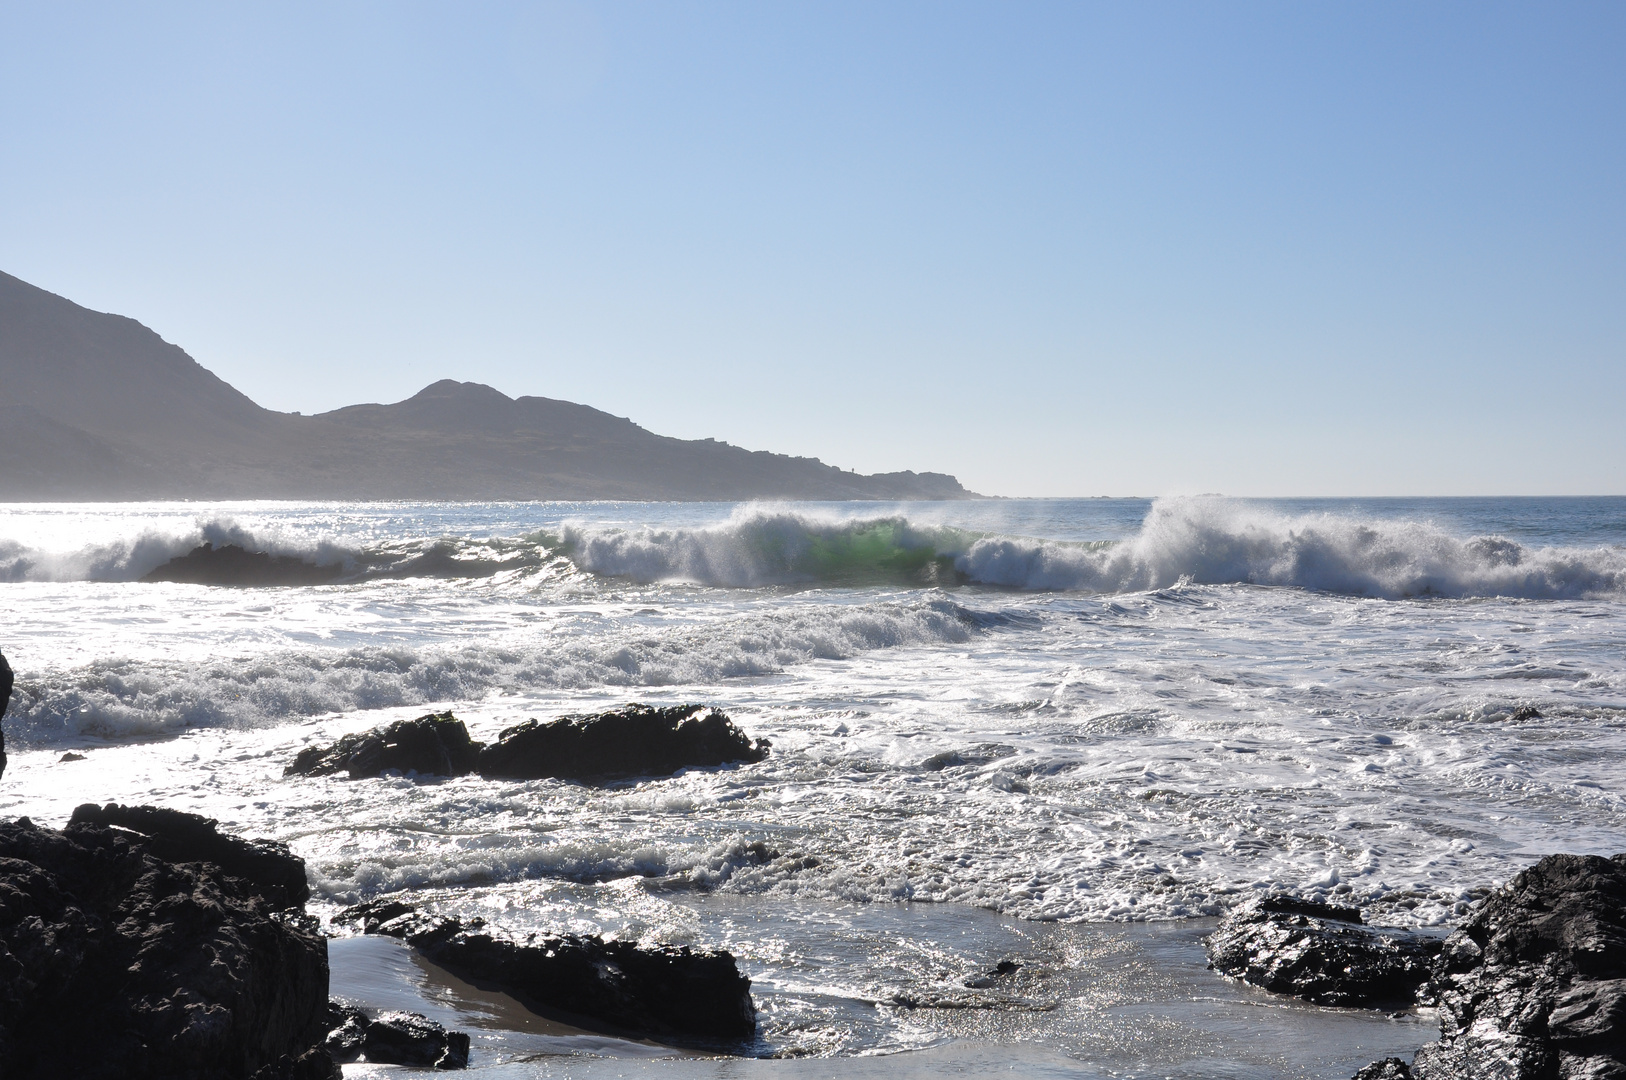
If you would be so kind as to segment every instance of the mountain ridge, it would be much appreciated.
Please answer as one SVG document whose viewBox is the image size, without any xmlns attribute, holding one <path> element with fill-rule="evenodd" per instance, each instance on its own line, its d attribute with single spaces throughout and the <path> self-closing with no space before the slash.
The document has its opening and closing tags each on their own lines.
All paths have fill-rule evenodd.
<svg viewBox="0 0 1626 1080">
<path fill-rule="evenodd" d="M 734 501 L 754 498 L 891 500 L 980 498 L 946 474 L 902 472 L 869 475 L 847 472 L 814 459 L 748 450 L 713 440 L 677 440 L 588 405 L 537 396 L 512 397 L 484 384 L 441 379 L 401 402 L 354 404 L 310 416 L 265 409 L 148 327 L 126 316 L 97 312 L 0 272 L 0 501 L 45 501 L 176 498 L 215 499 L 292 498 L 469 500 L 493 499 Z"/>
</svg>

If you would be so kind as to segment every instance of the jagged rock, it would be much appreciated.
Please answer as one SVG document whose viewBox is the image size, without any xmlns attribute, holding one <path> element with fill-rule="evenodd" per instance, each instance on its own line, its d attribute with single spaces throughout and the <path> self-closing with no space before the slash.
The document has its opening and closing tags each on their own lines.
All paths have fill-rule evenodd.
<svg viewBox="0 0 1626 1080">
<path fill-rule="evenodd" d="M 1367 1066 L 1356 1073 L 1352 1080 L 1413 1080 L 1413 1075 L 1406 1061 L 1400 1058 L 1391 1057 Z"/>
<path fill-rule="evenodd" d="M 331 746 L 306 747 L 285 770 L 284 775 L 327 775 L 343 771 L 352 779 L 376 777 L 388 770 L 425 775 L 460 776 L 473 770 L 481 745 L 472 741 L 463 723 L 449 712 L 393 722 L 386 728 L 344 736 Z"/>
<path fill-rule="evenodd" d="M 266 839 L 249 840 L 217 832 L 217 821 L 177 810 L 145 806 L 109 805 L 83 804 L 74 810 L 69 824 L 112 826 L 140 833 L 149 838 L 149 850 L 158 858 L 176 863 L 211 862 L 227 875 L 240 879 L 250 891 L 264 899 L 274 910 L 302 906 L 310 895 L 303 860 L 292 855 L 284 844 Z"/>
<path fill-rule="evenodd" d="M 466 1068 L 469 1060 L 470 1040 L 466 1033 L 448 1031 L 441 1025 L 417 1013 L 385 1012 L 372 1019 L 361 1009 L 335 1005 L 333 1019 L 337 1022 L 327 1036 L 325 1047 L 335 1063 L 348 1063 L 363 1059 L 370 1063 L 427 1066 L 445 1070 Z"/>
<path fill-rule="evenodd" d="M 0 652 L 0 719 L 3 719 L 8 706 L 14 682 L 14 673 L 5 658 L 3 652 Z M 4 748 L 4 739 L 3 728 L 0 728 L 0 776 L 3 776 L 7 760 Z"/>
<path fill-rule="evenodd" d="M 765 740 L 752 741 L 721 712 L 695 705 L 660 708 L 636 704 L 601 714 L 568 716 L 546 724 L 533 720 L 502 731 L 497 742 L 480 750 L 478 768 L 483 777 L 505 779 L 565 778 L 579 780 L 608 780 L 638 776 L 669 775 L 687 767 L 710 767 L 733 762 L 757 762 L 765 758 L 771 745 Z"/>
<path fill-rule="evenodd" d="M 364 934 L 378 933 L 383 924 L 417 912 L 415 905 L 393 900 L 379 899 L 353 905 L 342 910 L 333 916 L 333 922 L 343 925 L 358 925 Z"/>
<path fill-rule="evenodd" d="M 1206 942 L 1210 968 L 1277 993 L 1290 994 L 1321 1005 L 1348 1006 L 1412 1003 L 1419 988 L 1428 983 L 1431 961 L 1442 945 L 1438 939 L 1397 932 L 1381 932 L 1365 927 L 1358 909 L 1270 894 L 1233 909 Z"/>
<path fill-rule="evenodd" d="M 1410 1067 L 1417 1080 L 1606 1080 L 1626 1077 L 1626 857 L 1555 855 L 1544 858 L 1495 893 L 1446 941 L 1431 982 L 1441 1010 L 1441 1041 L 1422 1048 Z"/>
<path fill-rule="evenodd" d="M 361 923 L 368 931 L 400 937 L 429 960 L 470 983 L 507 992 L 534 1010 L 578 1024 L 678 1042 L 735 1043 L 754 1037 L 755 1011 L 749 992 L 750 980 L 741 974 L 731 953 L 695 951 L 687 947 L 651 946 L 579 935 L 531 935 L 521 941 L 492 935 L 482 921 L 428 916 L 407 905 L 373 903 L 342 912 L 338 920 Z"/>
<path fill-rule="evenodd" d="M 296 920 L 279 918 L 264 890 L 248 878 L 225 873 L 214 861 L 173 861 L 158 854 L 162 839 L 80 820 L 59 831 L 39 828 L 25 818 L 0 824 L 0 1065 L 7 1080 L 70 1076 L 84 1080 L 323 1080 L 334 1075 L 333 1064 L 320 1044 L 326 1030 L 328 975 L 326 940 L 305 932 Z"/>
</svg>

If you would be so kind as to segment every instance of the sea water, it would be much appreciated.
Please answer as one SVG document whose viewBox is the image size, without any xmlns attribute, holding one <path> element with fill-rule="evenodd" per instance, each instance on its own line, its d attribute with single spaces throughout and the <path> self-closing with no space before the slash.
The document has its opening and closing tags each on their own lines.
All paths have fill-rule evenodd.
<svg viewBox="0 0 1626 1080">
<path fill-rule="evenodd" d="M 731 949 L 751 979 L 763 1020 L 757 1053 L 818 1058 L 959 1046 L 1025 1048 L 1027 1072 L 1092 1067 L 1101 1075 L 1325 1075 L 1428 1039 L 1426 1022 L 1291 1008 L 1203 971 L 1199 932 L 1228 907 L 1266 888 L 1361 905 L 1376 924 L 1444 929 L 1494 886 L 1544 853 L 1626 851 L 1626 499 L 1244 500 L 1208 498 L 879 504 L 43 504 L 0 508 L 0 645 L 16 670 L 0 811 L 59 826 L 81 801 L 143 802 L 205 813 L 233 832 L 281 838 L 307 861 L 318 914 L 385 893 L 514 928 L 583 931 Z M 774 749 L 764 763 L 595 788 L 557 781 L 283 778 L 282 769 L 301 747 L 432 710 L 452 709 L 481 740 L 522 721 L 636 702 L 714 704 Z M 207 539 L 342 566 L 336 585 L 238 588 L 142 583 L 144 574 Z M 640 1060 L 637 1044 L 535 1033 L 560 1061 Z M 1246 1020 L 1193 1018 L 1194 1003 L 1224 1001 L 1264 1026 L 1297 1017 L 1265 1047 Z M 487 1063 L 555 1061 L 510 1031 Z M 1023 964 L 1014 983 L 967 987 L 1002 958 Z"/>
</svg>

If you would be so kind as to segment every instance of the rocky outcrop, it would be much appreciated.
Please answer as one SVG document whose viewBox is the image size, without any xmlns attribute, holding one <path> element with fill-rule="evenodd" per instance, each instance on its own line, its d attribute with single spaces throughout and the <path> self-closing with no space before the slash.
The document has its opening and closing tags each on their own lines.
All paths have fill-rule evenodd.
<svg viewBox="0 0 1626 1080">
<path fill-rule="evenodd" d="M 331 583 L 341 577 L 344 571 L 342 564 L 316 564 L 290 556 L 277 555 L 262 551 L 251 552 L 238 545 L 226 544 L 216 549 L 212 542 L 205 542 L 185 555 L 177 556 L 143 576 L 142 582 L 173 582 L 225 586 L 305 586 Z"/>
<path fill-rule="evenodd" d="M 0 824 L 0 1071 L 9 1080 L 70 1076 L 87 1080 L 327 1080 L 336 1070 L 321 1043 L 327 1029 L 327 945 L 292 912 L 276 910 L 288 891 L 260 873 L 256 855 L 232 874 L 207 856 L 174 861 L 158 852 L 218 835 L 204 818 L 188 828 L 167 817 L 152 835 L 82 819 L 59 831 L 40 828 L 25 818 Z"/>
<path fill-rule="evenodd" d="M 353 779 L 377 777 L 387 770 L 425 775 L 460 776 L 474 769 L 481 744 L 473 742 L 462 722 L 447 712 L 394 722 L 384 729 L 344 736 L 331 746 L 306 747 L 285 770 L 284 775 L 326 775 L 343 772 Z"/>
<path fill-rule="evenodd" d="M 267 840 L 250 840 L 220 833 L 215 820 L 171 809 L 145 806 L 109 805 L 84 804 L 75 809 L 69 824 L 109 826 L 140 833 L 149 839 L 148 850 L 159 859 L 177 863 L 209 862 L 240 882 L 240 886 L 264 900 L 274 911 L 302 906 L 310 895 L 303 861 L 292 855 L 284 844 Z"/>
<path fill-rule="evenodd" d="M 0 655 L 0 720 L 2 720 L 7 709 L 14 681 L 14 675 L 2 652 Z M 0 776 L 3 776 L 7 760 L 4 748 L 4 738 L 3 729 L 0 729 Z"/>
<path fill-rule="evenodd" d="M 425 775 L 458 776 L 475 770 L 487 778 L 517 780 L 556 778 L 590 782 L 673 774 L 685 768 L 761 761 L 771 749 L 767 739 L 751 740 L 720 711 L 695 705 L 662 708 L 636 704 L 600 714 L 568 716 L 547 724 L 533 720 L 502 731 L 496 744 L 472 742 L 462 722 L 448 712 L 397 722 L 383 729 L 345 736 L 330 746 L 305 747 L 285 770 L 285 775 L 327 775 L 343 772 L 353 779 L 377 776 L 388 770 Z"/>
<path fill-rule="evenodd" d="M 1626 854 L 1612 857 L 1557 855 L 1546 857 L 1498 891 L 1446 942 L 1432 982 L 1441 1013 L 1441 1040 L 1422 1049 L 1411 1066 L 1418 1080 L 1453 1080 L 1488 1077 L 1512 1080 L 1572 1080 L 1626 1077 Z"/>
<path fill-rule="evenodd" d="M 771 745 L 765 740 L 752 741 L 720 711 L 693 705 L 661 708 L 635 704 L 614 711 L 590 715 L 568 716 L 546 724 L 533 720 L 502 731 L 497 742 L 481 749 L 477 768 L 484 777 L 506 779 L 562 778 L 580 780 L 610 780 L 638 776 L 669 775 L 688 767 L 711 767 L 733 762 L 756 762 L 765 759 Z"/>
<path fill-rule="evenodd" d="M 339 914 L 338 921 L 356 924 L 365 931 L 403 938 L 429 961 L 478 986 L 505 991 L 536 1011 L 582 1026 L 674 1042 L 725 1047 L 753 1038 L 756 1012 L 749 993 L 750 980 L 739 972 L 733 956 L 725 951 L 694 951 L 687 947 L 651 946 L 579 935 L 531 935 L 520 941 L 490 933 L 482 921 L 429 916 L 401 903 L 385 901 L 359 905 Z"/>
<path fill-rule="evenodd" d="M 333 1061 L 346 1064 L 363 1059 L 369 1063 L 429 1067 L 445 1070 L 465 1068 L 469 1063 L 470 1039 L 466 1033 L 448 1031 L 441 1025 L 417 1013 L 385 1012 L 370 1018 L 363 1010 L 341 1006 L 334 1010 L 334 1026 L 327 1037 L 325 1046 Z"/>
<path fill-rule="evenodd" d="M 1432 960 L 1441 948 L 1440 939 L 1391 931 L 1378 931 L 1364 926 L 1359 909 L 1270 894 L 1234 908 L 1206 942 L 1210 968 L 1271 991 L 1330 1006 L 1410 1005 L 1429 978 Z"/>
</svg>

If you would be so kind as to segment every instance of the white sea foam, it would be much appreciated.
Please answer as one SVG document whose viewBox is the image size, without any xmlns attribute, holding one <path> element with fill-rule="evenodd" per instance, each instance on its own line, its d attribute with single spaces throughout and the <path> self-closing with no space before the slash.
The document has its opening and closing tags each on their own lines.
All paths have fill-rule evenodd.
<svg viewBox="0 0 1626 1080">
<path fill-rule="evenodd" d="M 921 583 L 951 580 L 1021 589 L 1113 594 L 1164 588 L 1182 582 L 1286 586 L 1351 595 L 1396 598 L 1428 596 L 1558 598 L 1613 595 L 1626 591 L 1626 553 L 1617 548 L 1528 547 L 1495 535 L 1460 539 L 1427 522 L 1383 520 L 1330 514 L 1295 517 L 1256 504 L 1216 498 L 1158 499 L 1135 537 L 1120 542 L 1076 543 L 976 533 L 897 518 L 837 518 L 773 508 L 746 507 L 722 524 L 705 528 L 624 530 L 572 525 L 562 531 L 565 549 L 576 565 L 592 573 L 641 581 L 679 580 L 726 587 L 753 587 L 813 582 L 866 583 L 879 579 Z"/>
<path fill-rule="evenodd" d="M 5 725 L 19 747 L 38 746 L 87 737 L 125 738 L 177 733 L 190 728 L 256 726 L 300 717 L 482 698 L 494 692 L 712 684 L 725 679 L 771 674 L 816 659 L 839 659 L 878 649 L 966 641 L 979 623 L 975 612 L 940 599 L 846 606 L 812 606 L 732 618 L 677 630 L 585 635 L 568 640 L 385 647 L 284 651 L 200 663 L 103 658 L 79 667 L 25 674 L 17 685 Z"/>
</svg>

